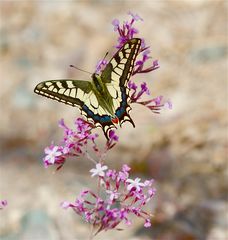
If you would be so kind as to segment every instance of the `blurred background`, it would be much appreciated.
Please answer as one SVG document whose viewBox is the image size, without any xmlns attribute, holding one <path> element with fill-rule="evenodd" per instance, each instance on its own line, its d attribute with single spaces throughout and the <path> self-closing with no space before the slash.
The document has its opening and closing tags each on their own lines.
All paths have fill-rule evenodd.
<svg viewBox="0 0 228 240">
<path fill-rule="evenodd" d="M 108 50 L 112 54 L 118 36 L 113 31 L 112 21 L 115 17 L 122 21 L 129 19 L 128 10 L 138 14 L 145 20 L 136 24 L 140 32 L 139 37 L 143 37 L 150 46 L 153 58 L 158 59 L 161 67 L 152 73 L 137 76 L 133 79 L 139 83 L 145 81 L 149 84 L 152 96 L 162 95 L 172 100 L 173 110 L 156 115 L 142 106 L 134 105 L 131 115 L 136 125 L 135 129 L 127 122 L 118 133 L 120 139 L 118 145 L 109 152 L 106 162 L 109 166 L 119 169 L 123 163 L 128 163 L 132 168 L 132 177 L 155 178 L 157 193 L 151 206 L 154 215 L 152 227 L 145 230 L 142 221 L 133 217 L 134 224 L 126 230 L 121 232 L 111 231 L 102 234 L 95 239 L 151 240 L 224 240 L 228 239 L 227 188 L 228 177 L 227 160 L 227 105 L 228 101 L 227 70 L 227 1 L 198 0 L 160 1 L 153 0 L 132 1 L 96 0 L 78 1 L 1 1 L 0 2 L 0 44 L 1 58 L 0 62 L 1 80 L 0 111 L 1 115 L 0 134 L 1 153 L 0 162 L 0 199 L 8 199 L 8 205 L 0 214 L 0 240 L 61 240 L 87 239 L 90 227 L 70 210 L 62 210 L 58 204 L 64 200 L 73 201 L 80 191 L 86 187 L 94 187 L 88 172 L 92 165 L 86 159 L 75 159 L 68 161 L 60 171 L 54 173 L 55 168 L 45 169 L 42 164 L 43 149 L 53 141 L 58 144 L 63 132 L 58 126 L 58 120 L 64 118 L 68 126 L 73 126 L 73 121 L 80 114 L 77 109 L 33 94 L 34 86 L 41 81 L 48 79 L 70 78 L 87 80 L 91 76 L 68 67 L 72 64 L 93 73 L 96 64 Z M 100 136 L 100 147 L 106 142 L 99 129 Z"/>
</svg>

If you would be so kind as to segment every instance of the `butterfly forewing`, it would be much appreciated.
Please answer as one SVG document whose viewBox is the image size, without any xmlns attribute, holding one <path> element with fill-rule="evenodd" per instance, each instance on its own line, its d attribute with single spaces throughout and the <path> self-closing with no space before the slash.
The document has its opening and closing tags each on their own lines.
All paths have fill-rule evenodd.
<svg viewBox="0 0 228 240">
<path fill-rule="evenodd" d="M 92 92 L 91 83 L 88 81 L 73 80 L 69 80 L 65 79 L 67 80 L 55 80 L 45 81 L 40 83 L 35 87 L 34 92 L 40 95 L 59 101 L 72 106 L 82 106 L 86 100 Z"/>
<path fill-rule="evenodd" d="M 77 106 L 81 110 L 81 114 L 86 117 L 88 121 L 95 123 L 96 126 L 103 126 L 100 122 L 102 120 L 102 116 L 107 116 L 107 112 L 100 106 L 97 98 L 92 89 L 91 82 L 86 81 L 74 80 L 69 80 L 55 80 L 45 81 L 40 83 L 35 87 L 34 92 L 38 94 L 64 103 L 73 106 Z"/>
<path fill-rule="evenodd" d="M 116 53 L 107 65 L 103 72 L 102 71 L 101 77 L 104 83 L 108 85 L 127 86 L 127 82 L 128 82 L 132 73 L 135 61 L 139 51 L 141 43 L 141 39 L 137 38 L 134 38 L 125 43 L 121 49 Z"/>
</svg>

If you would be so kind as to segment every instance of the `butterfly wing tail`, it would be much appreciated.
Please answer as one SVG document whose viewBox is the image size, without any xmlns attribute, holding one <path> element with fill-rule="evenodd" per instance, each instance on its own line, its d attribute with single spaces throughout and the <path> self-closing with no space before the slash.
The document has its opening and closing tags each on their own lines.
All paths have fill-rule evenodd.
<svg viewBox="0 0 228 240">
<path fill-rule="evenodd" d="M 129 113 L 131 111 L 131 107 L 128 105 L 127 104 L 126 110 L 123 115 L 119 118 L 120 123 L 120 127 L 122 127 L 122 124 L 125 122 L 130 122 L 133 126 L 135 129 L 135 125 L 134 122 L 130 116 Z"/>
</svg>

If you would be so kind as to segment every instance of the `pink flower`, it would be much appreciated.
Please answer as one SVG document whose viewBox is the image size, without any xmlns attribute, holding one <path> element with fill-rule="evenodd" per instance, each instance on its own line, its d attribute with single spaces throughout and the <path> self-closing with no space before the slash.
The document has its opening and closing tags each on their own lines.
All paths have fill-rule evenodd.
<svg viewBox="0 0 228 240">
<path fill-rule="evenodd" d="M 65 201 L 60 204 L 62 208 L 66 209 L 70 207 L 70 203 L 66 201 Z"/>
<path fill-rule="evenodd" d="M 127 180 L 129 175 L 127 171 L 119 171 L 118 175 L 118 179 L 122 181 L 123 181 Z"/>
<path fill-rule="evenodd" d="M 126 164 L 125 163 L 122 167 L 122 171 L 124 172 L 128 172 L 127 173 L 132 169 Z"/>
<path fill-rule="evenodd" d="M 136 191 L 140 191 L 141 189 L 144 185 L 144 184 L 140 182 L 142 180 L 139 178 L 134 179 L 136 180 L 129 179 L 128 178 L 126 182 L 129 183 L 127 187 L 127 188 L 130 192 L 132 189 L 136 189 Z"/>
<path fill-rule="evenodd" d="M 129 13 L 128 13 L 132 18 L 132 19 L 136 21 L 140 20 L 143 21 L 143 19 L 137 14 L 133 14 L 133 13 L 129 11 Z"/>
<path fill-rule="evenodd" d="M 109 133 L 109 137 L 110 141 L 118 141 L 118 136 L 116 135 L 114 130 L 110 130 Z"/>
<path fill-rule="evenodd" d="M 137 86 L 134 82 L 130 81 L 128 83 L 128 87 L 133 90 L 136 91 L 137 90 Z"/>
<path fill-rule="evenodd" d="M 106 192 L 111 196 L 109 196 L 111 201 L 117 199 L 120 195 L 121 194 L 116 191 L 118 190 L 111 191 L 113 190 L 106 190 Z"/>
<path fill-rule="evenodd" d="M 114 31 L 117 31 L 119 26 L 119 20 L 118 19 L 114 19 L 112 22 L 112 24 L 114 27 Z"/>
<path fill-rule="evenodd" d="M 169 100 L 167 100 L 164 104 L 164 108 L 168 109 L 172 109 L 173 106 L 171 101 Z"/>
<path fill-rule="evenodd" d="M 104 59 L 101 60 L 97 63 L 95 73 L 100 74 L 103 69 L 104 69 L 108 62 Z"/>
<path fill-rule="evenodd" d="M 145 224 L 144 222 L 144 227 L 149 228 L 147 227 L 151 227 L 151 224 L 150 219 L 146 219 Z"/>
<path fill-rule="evenodd" d="M 151 187 L 154 181 L 153 178 L 152 180 L 148 180 L 144 181 L 144 186 L 146 186 Z"/>
<path fill-rule="evenodd" d="M 114 130 L 110 130 L 108 134 L 109 134 L 109 139 L 106 143 L 106 147 L 108 151 L 109 150 L 115 146 L 118 141 L 119 138 L 116 134 Z"/>
<path fill-rule="evenodd" d="M 0 209 L 4 209 L 8 204 L 7 200 L 0 200 Z"/>
<path fill-rule="evenodd" d="M 57 146 L 52 146 L 54 147 L 49 147 L 45 148 L 45 152 L 46 156 L 45 155 L 44 161 L 50 163 L 50 164 L 54 164 L 57 158 L 63 154 L 61 153 L 63 152 L 59 151 L 59 147 Z"/>
<path fill-rule="evenodd" d="M 112 179 L 113 180 L 115 180 L 117 175 L 116 170 L 107 169 L 109 170 L 106 172 L 106 176 Z"/>
<path fill-rule="evenodd" d="M 99 162 L 97 165 L 96 163 L 96 167 L 95 169 L 91 169 L 90 171 L 92 174 L 91 176 L 93 177 L 97 175 L 101 177 L 104 177 L 105 176 L 105 172 L 108 168 L 108 167 L 104 165 L 102 166 Z"/>
<path fill-rule="evenodd" d="M 144 92 L 148 95 L 150 95 L 150 92 L 147 86 L 146 82 L 145 82 L 142 84 L 141 85 L 142 92 Z"/>
</svg>

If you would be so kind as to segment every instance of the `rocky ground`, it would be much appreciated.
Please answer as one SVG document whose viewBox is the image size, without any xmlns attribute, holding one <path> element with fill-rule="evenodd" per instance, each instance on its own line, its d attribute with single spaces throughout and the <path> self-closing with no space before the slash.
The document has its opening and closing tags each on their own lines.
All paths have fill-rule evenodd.
<svg viewBox="0 0 228 240">
<path fill-rule="evenodd" d="M 173 110 L 156 115 L 141 106 L 134 105 L 131 115 L 136 125 L 135 130 L 128 123 L 118 132 L 120 140 L 117 146 L 108 154 L 107 165 L 118 168 L 125 162 L 131 165 L 134 175 L 156 180 L 157 194 L 152 206 L 154 215 L 153 226 L 144 230 L 142 221 L 134 219 L 133 227 L 121 232 L 111 231 L 102 234 L 95 239 L 152 240 L 227 240 L 228 236 L 227 178 L 228 174 L 227 161 L 227 95 L 227 1 L 186 0 L 172 1 L 105 1 L 0 1 L 0 23 L 1 29 L 0 46 L 1 56 L 0 67 L 1 71 L 0 106 L 1 115 L 0 136 L 1 152 L 0 165 L 0 199 L 8 199 L 8 206 L 1 211 L 0 224 L 0 240 L 62 240 L 88 239 L 89 227 L 72 212 L 63 210 L 58 205 L 63 200 L 73 201 L 80 190 L 86 187 L 94 187 L 87 171 L 93 166 L 83 159 L 77 159 L 67 163 L 62 170 L 54 174 L 54 169 L 45 169 L 41 161 L 44 147 L 50 144 L 52 140 L 56 142 L 61 138 L 62 131 L 58 127 L 56 122 L 63 117 L 70 126 L 80 112 L 65 105 L 53 102 L 33 94 L 33 87 L 42 80 L 64 78 L 87 79 L 88 75 L 69 68 L 69 63 L 89 71 L 93 71 L 97 62 L 108 49 L 111 53 L 117 37 L 112 29 L 111 22 L 113 18 L 126 19 L 126 13 L 130 10 L 139 14 L 145 20 L 137 25 L 141 35 L 151 47 L 153 58 L 159 59 L 160 69 L 135 80 L 139 82 L 147 81 L 153 96 L 163 95 L 173 101 Z M 100 147 L 105 143 L 100 137 Z"/>
</svg>

